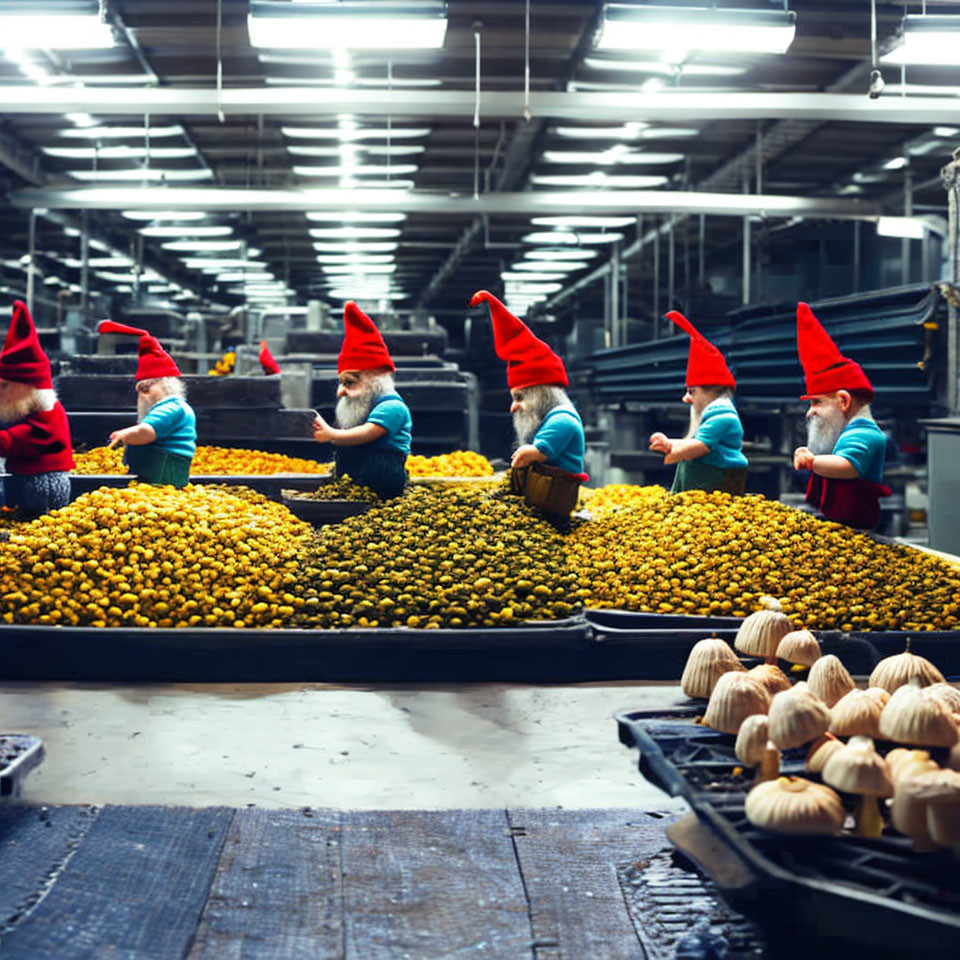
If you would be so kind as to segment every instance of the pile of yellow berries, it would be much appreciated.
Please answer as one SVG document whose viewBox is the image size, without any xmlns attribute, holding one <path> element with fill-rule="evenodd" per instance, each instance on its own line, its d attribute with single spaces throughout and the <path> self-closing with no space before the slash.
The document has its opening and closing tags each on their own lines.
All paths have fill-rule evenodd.
<svg viewBox="0 0 960 960">
<path fill-rule="evenodd" d="M 125 488 L 101 488 L 14 531 L 8 543 L 0 544 L 0 615 L 6 623 L 155 627 L 276 627 L 289 625 L 305 602 L 298 595 L 299 560 L 312 531 L 282 506 L 248 490 L 241 497 L 212 486 L 187 486 L 183 489 L 134 483 Z"/>
<path fill-rule="evenodd" d="M 311 460 L 262 451 L 212 446 L 198 446 L 189 471 L 195 476 L 218 475 L 234 476 L 271 475 L 279 473 L 307 473 L 326 474 L 331 472 L 333 463 L 321 463 Z M 98 447 L 88 452 L 73 454 L 76 463 L 73 473 L 83 475 L 121 475 L 129 472 L 123 461 L 123 448 Z"/>
<path fill-rule="evenodd" d="M 669 502 L 670 495 L 665 488 L 658 486 L 639 486 L 627 484 L 613 484 L 598 488 L 581 487 L 581 494 L 579 506 L 585 507 L 594 519 L 600 519 L 622 510 L 637 507 L 648 507 Z"/>
<path fill-rule="evenodd" d="M 620 608 L 644 612 L 744 616 L 759 608 L 761 595 L 775 596 L 798 628 L 853 630 L 952 630 L 960 623 L 960 570 L 935 557 L 907 547 L 883 543 L 841 525 L 825 521 L 759 496 L 734 497 L 720 492 L 689 491 L 675 496 L 654 490 L 647 496 L 637 495 L 635 504 L 578 526 L 565 541 L 567 560 L 585 593 L 586 606 Z M 602 487 L 594 496 L 602 504 L 607 496 Z"/>
<path fill-rule="evenodd" d="M 340 500 L 346 500 L 371 503 L 381 503 L 381 497 L 369 487 L 356 483 L 347 473 L 345 475 L 328 483 L 322 484 L 314 490 L 295 494 L 295 499 L 305 499 L 321 501 Z"/>
<path fill-rule="evenodd" d="M 225 376 L 233 373 L 236 365 L 236 355 L 235 351 L 228 351 L 214 366 L 208 370 L 208 375 L 219 376 Z"/>
<path fill-rule="evenodd" d="M 450 453 L 431 457 L 416 455 L 408 455 L 406 462 L 406 470 L 411 477 L 480 477 L 493 475 L 493 469 L 489 461 L 480 454 L 472 451 L 457 450 Z"/>
</svg>

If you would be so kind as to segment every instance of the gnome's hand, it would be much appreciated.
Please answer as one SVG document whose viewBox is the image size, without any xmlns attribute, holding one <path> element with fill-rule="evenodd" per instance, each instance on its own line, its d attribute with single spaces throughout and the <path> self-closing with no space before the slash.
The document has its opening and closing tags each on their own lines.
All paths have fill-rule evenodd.
<svg viewBox="0 0 960 960">
<path fill-rule="evenodd" d="M 110 433 L 109 441 L 107 445 L 109 449 L 115 448 L 118 444 L 122 444 L 124 440 L 124 430 L 118 430 Z"/>
<path fill-rule="evenodd" d="M 794 453 L 794 470 L 813 470 L 815 455 L 806 447 L 798 447 Z"/>
<path fill-rule="evenodd" d="M 526 444 L 519 447 L 513 455 L 510 466 L 518 468 L 530 465 L 532 463 L 546 461 L 545 455 L 532 444 Z"/>
<path fill-rule="evenodd" d="M 650 436 L 649 445 L 649 449 L 653 451 L 665 454 L 669 454 L 672 450 L 672 441 L 661 432 L 656 432 Z"/>
<path fill-rule="evenodd" d="M 320 442 L 332 442 L 338 430 L 326 422 L 319 414 L 316 414 L 313 424 L 313 435 L 316 440 Z"/>
</svg>

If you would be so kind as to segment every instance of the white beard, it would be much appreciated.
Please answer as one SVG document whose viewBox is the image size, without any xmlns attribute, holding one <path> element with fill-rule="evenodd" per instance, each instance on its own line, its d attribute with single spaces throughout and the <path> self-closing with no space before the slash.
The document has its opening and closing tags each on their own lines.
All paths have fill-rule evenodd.
<svg viewBox="0 0 960 960">
<path fill-rule="evenodd" d="M 690 438 L 694 437 L 701 423 L 703 411 L 705 409 L 705 405 L 698 410 L 695 404 L 691 404 L 689 415 L 689 423 L 687 432 L 684 438 Z"/>
<path fill-rule="evenodd" d="M 519 446 L 528 444 L 533 438 L 543 419 L 536 411 L 524 409 L 515 412 L 512 416 L 517 441 Z"/>
<path fill-rule="evenodd" d="M 335 412 L 336 425 L 342 429 L 349 429 L 365 423 L 373 406 L 374 398 L 371 390 L 365 390 L 362 394 L 355 396 L 343 396 L 337 402 Z"/>
<path fill-rule="evenodd" d="M 824 455 L 831 454 L 841 433 L 847 424 L 847 419 L 840 410 L 834 409 L 829 415 L 819 414 L 813 414 L 807 418 L 807 446 L 814 455 Z"/>
<path fill-rule="evenodd" d="M 53 390 L 43 390 L 24 384 L 15 384 L 13 388 L 6 390 L 0 403 L 0 423 L 11 424 L 19 422 L 37 411 L 51 409 L 56 400 Z"/>
</svg>

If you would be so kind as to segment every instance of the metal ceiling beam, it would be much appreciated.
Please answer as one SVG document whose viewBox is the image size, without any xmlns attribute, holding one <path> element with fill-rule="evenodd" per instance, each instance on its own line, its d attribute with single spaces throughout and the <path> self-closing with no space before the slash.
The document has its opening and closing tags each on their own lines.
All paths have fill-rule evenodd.
<svg viewBox="0 0 960 960">
<path fill-rule="evenodd" d="M 3 87 L 3 111 L 6 115 L 81 112 L 103 115 L 216 116 L 221 106 L 225 116 L 333 116 L 347 112 L 382 117 L 472 118 L 474 106 L 473 91 L 355 90 L 282 87 L 224 89 L 220 103 L 215 88 L 114 88 L 84 87 L 64 89 L 24 86 Z M 665 121 L 673 123 L 722 119 L 733 120 L 765 119 L 906 124 L 943 124 L 960 120 L 960 97 L 890 97 L 873 100 L 861 95 L 821 93 L 672 92 L 663 93 L 530 92 L 531 115 L 572 121 Z M 523 117 L 523 92 L 484 92 L 482 106 L 484 117 L 515 119 Z"/>
<path fill-rule="evenodd" d="M 446 216 L 515 215 L 613 213 L 697 213 L 725 216 L 757 215 L 775 217 L 802 216 L 844 219 L 866 219 L 880 215 L 881 207 L 854 199 L 715 193 L 692 191 L 606 191 L 585 189 L 565 191 L 492 192 L 475 198 L 467 195 L 453 196 L 415 191 L 351 190 L 309 190 L 149 187 L 140 188 L 112 187 L 25 188 L 9 195 L 12 203 L 22 208 L 121 210 L 130 209 L 201 210 L 211 212 L 261 211 L 276 212 L 357 210 L 361 211 L 421 213 Z"/>
</svg>

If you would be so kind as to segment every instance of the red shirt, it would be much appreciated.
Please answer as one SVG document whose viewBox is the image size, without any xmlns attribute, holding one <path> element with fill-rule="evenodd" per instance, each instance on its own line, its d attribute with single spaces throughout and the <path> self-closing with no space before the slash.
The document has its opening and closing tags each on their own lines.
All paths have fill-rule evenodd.
<svg viewBox="0 0 960 960">
<path fill-rule="evenodd" d="M 57 471 L 70 471 L 74 466 L 69 427 L 66 412 L 58 400 L 51 410 L 36 412 L 9 428 L 0 430 L 0 456 L 6 457 L 6 467 L 9 474 L 28 475 Z"/>
</svg>

